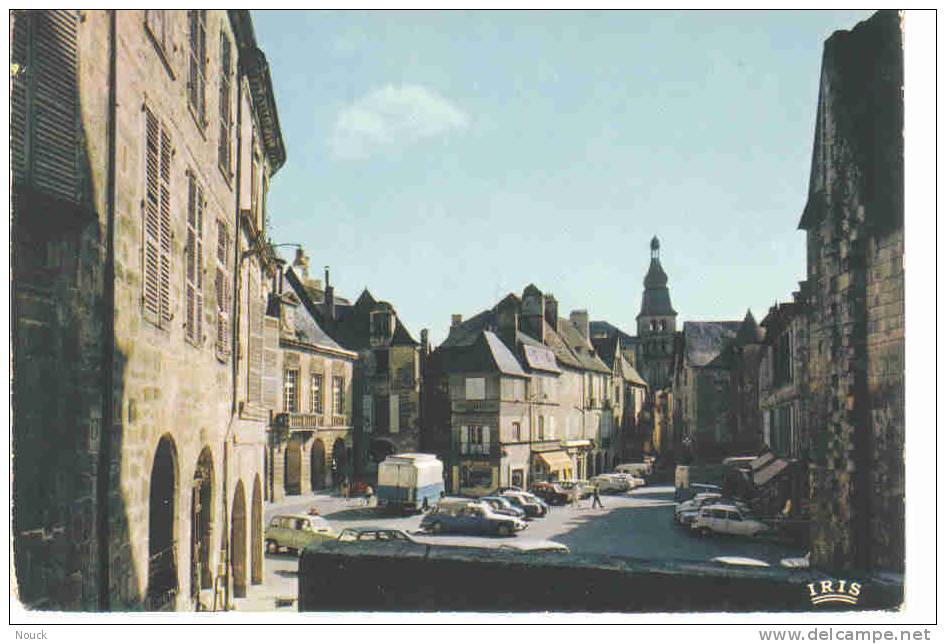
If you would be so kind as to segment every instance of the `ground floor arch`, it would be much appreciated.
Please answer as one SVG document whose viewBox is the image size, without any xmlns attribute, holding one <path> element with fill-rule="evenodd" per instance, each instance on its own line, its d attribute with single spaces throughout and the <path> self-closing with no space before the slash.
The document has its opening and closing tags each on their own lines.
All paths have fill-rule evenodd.
<svg viewBox="0 0 946 644">
<path fill-rule="evenodd" d="M 191 597 L 196 599 L 201 588 L 211 588 L 213 584 L 211 557 L 212 531 L 214 502 L 214 470 L 212 453 L 209 447 L 204 447 L 200 454 L 193 474 L 191 494 L 190 585 Z"/>
<path fill-rule="evenodd" d="M 333 484 L 338 485 L 342 479 L 349 475 L 349 466 L 348 449 L 345 444 L 343 439 L 339 438 L 334 442 L 332 452 L 333 468 L 332 470 Z"/>
<path fill-rule="evenodd" d="M 151 470 L 149 489 L 148 571 L 146 606 L 149 610 L 173 610 L 179 589 L 178 582 L 176 537 L 176 498 L 178 487 L 178 462 L 176 445 L 170 435 L 163 435 L 158 444 Z"/>
<path fill-rule="evenodd" d="M 302 447 L 300 442 L 294 439 L 290 439 L 285 450 L 284 485 L 286 495 L 297 495 L 301 493 L 302 459 Z"/>
<path fill-rule="evenodd" d="M 246 596 L 247 576 L 247 522 L 245 492 L 242 481 L 238 481 L 234 495 L 231 514 L 231 536 L 230 540 L 231 562 L 231 571 L 234 597 L 241 598 Z"/>
<path fill-rule="evenodd" d="M 310 472 L 311 486 L 313 490 L 318 490 L 326 487 L 326 456 L 325 445 L 321 439 L 315 439 L 311 447 L 310 454 Z"/>
</svg>

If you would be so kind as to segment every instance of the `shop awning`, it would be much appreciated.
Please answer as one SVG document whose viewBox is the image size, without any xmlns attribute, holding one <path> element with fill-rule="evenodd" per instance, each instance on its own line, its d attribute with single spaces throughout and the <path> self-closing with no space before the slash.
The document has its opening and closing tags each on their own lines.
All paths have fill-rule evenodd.
<svg viewBox="0 0 946 644">
<path fill-rule="evenodd" d="M 538 457 L 547 465 L 549 470 L 555 472 L 559 472 L 572 469 L 573 465 L 569 456 L 564 451 L 551 451 L 547 452 L 541 452 L 537 453 Z"/>
</svg>

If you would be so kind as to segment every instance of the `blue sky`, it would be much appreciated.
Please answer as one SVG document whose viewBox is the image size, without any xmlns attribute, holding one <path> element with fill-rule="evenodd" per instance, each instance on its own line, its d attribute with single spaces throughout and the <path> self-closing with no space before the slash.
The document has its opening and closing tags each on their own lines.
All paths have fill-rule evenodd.
<svg viewBox="0 0 946 644">
<path fill-rule="evenodd" d="M 390 301 L 415 337 L 427 326 L 435 343 L 445 338 L 451 312 L 471 316 L 531 282 L 557 296 L 562 316 L 580 307 L 633 333 L 653 234 L 658 235 L 678 319 L 741 319 L 750 306 L 760 321 L 774 301 L 787 299 L 805 273 L 804 234 L 795 228 L 806 198 L 822 43 L 834 30 L 852 28 L 869 11 L 785 12 L 395 12 L 253 11 L 257 38 L 269 61 L 289 160 L 272 182 L 268 205 L 273 240 L 303 243 L 316 273 L 329 264 L 338 294 L 354 299 L 366 285 L 376 297 Z"/>
</svg>

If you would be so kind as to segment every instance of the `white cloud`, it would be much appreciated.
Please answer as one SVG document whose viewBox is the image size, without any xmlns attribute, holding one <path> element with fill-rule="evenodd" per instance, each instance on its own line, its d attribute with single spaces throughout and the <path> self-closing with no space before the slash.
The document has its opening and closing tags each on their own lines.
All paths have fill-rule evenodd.
<svg viewBox="0 0 946 644">
<path fill-rule="evenodd" d="M 366 158 L 389 146 L 405 145 L 451 132 L 467 129 L 471 119 L 465 112 L 437 93 L 418 85 L 389 86 L 371 92 L 354 103 L 341 110 L 336 119 L 329 142 L 332 153 L 339 158 Z"/>
</svg>

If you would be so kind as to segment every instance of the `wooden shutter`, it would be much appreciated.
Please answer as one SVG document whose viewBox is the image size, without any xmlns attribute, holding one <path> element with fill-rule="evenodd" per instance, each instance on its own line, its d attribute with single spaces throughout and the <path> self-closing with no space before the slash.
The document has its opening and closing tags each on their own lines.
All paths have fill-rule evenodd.
<svg viewBox="0 0 946 644">
<path fill-rule="evenodd" d="M 261 290 L 257 281 L 251 278 L 249 282 L 247 307 L 248 315 L 248 372 L 247 395 L 248 403 L 262 404 L 262 372 L 263 350 L 263 311 Z"/>
<path fill-rule="evenodd" d="M 11 82 L 10 119 L 10 153 L 11 171 L 14 183 L 25 181 L 27 174 L 27 145 L 28 135 L 27 128 L 29 123 L 28 114 L 28 70 L 29 62 L 28 58 L 30 34 L 30 14 L 24 11 L 13 11 L 11 14 L 12 26 L 11 61 L 13 75 Z"/>
<path fill-rule="evenodd" d="M 230 324 L 229 314 L 230 309 L 229 270 L 228 272 L 230 245 L 229 232 L 225 223 L 217 221 L 217 245 L 216 250 L 217 266 L 215 274 L 214 290 L 216 302 L 216 350 L 219 356 L 229 355 L 230 350 L 230 336 L 229 332 Z"/>
<path fill-rule="evenodd" d="M 157 119 L 150 111 L 145 110 L 145 144 L 146 166 L 144 212 L 143 269 L 143 302 L 146 315 L 155 322 L 160 322 L 160 254 L 161 229 L 159 212 L 160 192 L 159 183 L 160 125 Z"/>
<path fill-rule="evenodd" d="M 166 128 L 162 123 L 160 139 L 160 171 L 159 175 L 160 201 L 159 211 L 160 219 L 160 280 L 159 287 L 161 322 L 165 323 L 171 321 L 170 290 L 171 232 L 171 202 L 170 186 L 171 164 L 171 140 Z"/>
<path fill-rule="evenodd" d="M 78 159 L 78 140 L 77 35 L 78 25 L 77 12 L 70 10 L 39 10 L 14 14 L 12 55 L 19 68 L 11 88 L 11 162 L 15 181 L 31 181 L 33 190 L 74 203 L 79 202 Z"/>
<path fill-rule="evenodd" d="M 279 351 L 279 319 L 267 317 L 264 320 L 264 334 L 263 343 L 264 347 L 263 372 L 263 406 L 268 409 L 276 409 L 278 405 L 279 385 L 278 355 Z M 298 386 L 301 393 L 301 382 Z M 299 404 L 301 410 L 301 402 Z"/>
<path fill-rule="evenodd" d="M 192 342 L 201 343 L 203 339 L 204 300 L 203 295 L 203 225 L 205 205 L 203 190 L 191 172 L 188 176 L 188 199 L 187 236 L 185 250 L 185 308 L 186 312 L 185 323 L 186 335 Z"/>
</svg>

